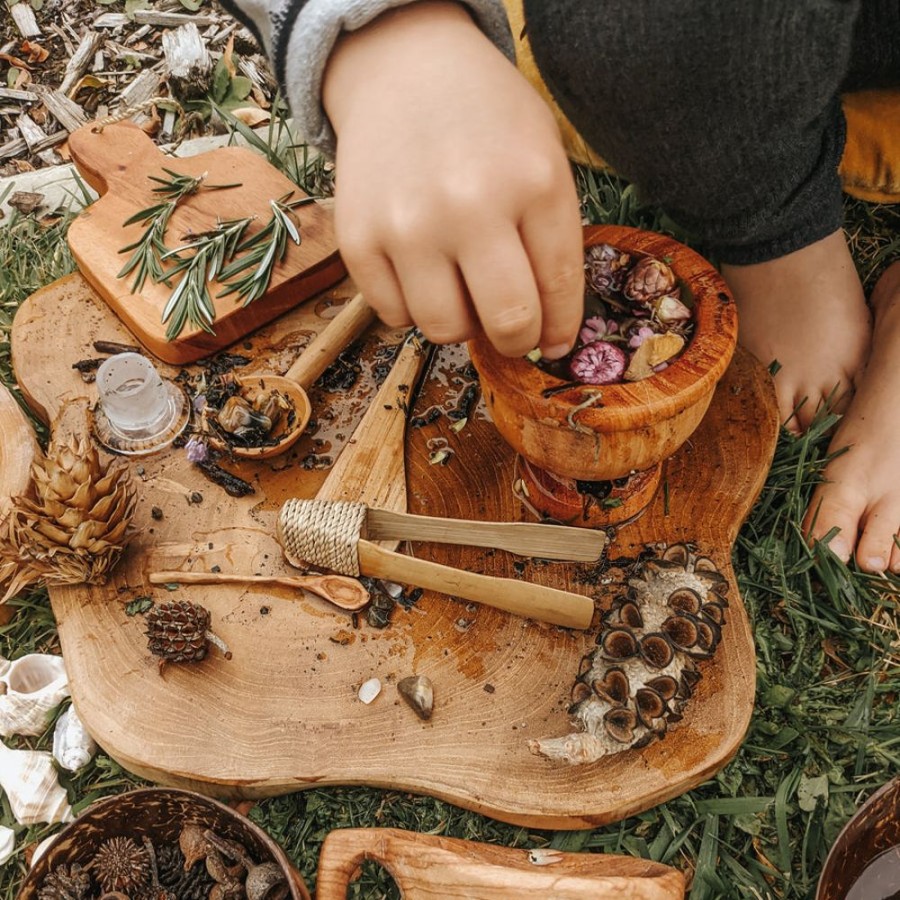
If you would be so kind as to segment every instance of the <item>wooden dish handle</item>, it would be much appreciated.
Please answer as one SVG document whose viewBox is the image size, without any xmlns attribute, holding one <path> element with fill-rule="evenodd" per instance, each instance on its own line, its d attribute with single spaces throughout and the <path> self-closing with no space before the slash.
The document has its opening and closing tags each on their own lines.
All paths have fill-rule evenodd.
<svg viewBox="0 0 900 900">
<path fill-rule="evenodd" d="M 594 601 L 589 597 L 533 583 L 480 574 L 400 554 L 364 540 L 360 540 L 357 546 L 360 572 L 366 575 L 417 586 L 452 596 L 476 602 L 529 618 L 565 627 L 586 629 L 590 626 L 594 611 Z"/>
<path fill-rule="evenodd" d="M 505 900 L 529 897 L 552 897 L 557 900 L 684 900 L 684 877 L 679 871 L 659 863 L 615 855 L 544 852 L 513 849 L 458 839 L 389 829 L 344 829 L 332 831 L 323 844 L 319 860 L 316 890 L 316 900 L 345 900 L 348 886 L 364 860 L 380 862 L 395 880 L 405 900 Z"/>
<path fill-rule="evenodd" d="M 360 293 L 347 303 L 301 354 L 284 376 L 292 380 L 305 390 L 308 390 L 345 348 L 349 346 L 376 318 L 374 310 L 367 304 Z"/>
<path fill-rule="evenodd" d="M 91 123 L 78 129 L 70 135 L 68 145 L 72 160 L 85 181 L 102 196 L 108 192 L 118 181 L 132 185 L 138 173 L 152 174 L 166 163 L 166 158 L 147 135 L 135 124 L 122 122 L 99 129 L 96 123 Z M 177 162 L 172 159 L 172 163 L 177 169 Z M 148 181 L 148 190 L 152 187 Z"/>
</svg>

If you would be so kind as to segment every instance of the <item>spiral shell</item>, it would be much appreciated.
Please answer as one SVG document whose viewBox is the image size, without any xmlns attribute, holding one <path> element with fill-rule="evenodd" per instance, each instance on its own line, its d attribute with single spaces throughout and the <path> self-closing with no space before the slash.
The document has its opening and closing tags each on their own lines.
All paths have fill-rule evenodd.
<svg viewBox="0 0 900 900">
<path fill-rule="evenodd" d="M 0 866 L 6 863 L 12 856 L 15 850 L 15 832 L 10 828 L 6 826 L 0 826 Z"/>
<path fill-rule="evenodd" d="M 5 737 L 14 734 L 38 736 L 44 731 L 51 717 L 52 711 L 69 695 L 68 680 L 62 657 L 48 654 L 29 654 L 11 662 L 3 660 L 0 666 L 0 734 Z"/>
<path fill-rule="evenodd" d="M 72 821 L 73 816 L 65 791 L 58 782 L 51 755 L 45 751 L 13 750 L 0 743 L 0 784 L 7 795 L 15 820 L 21 824 L 51 823 Z"/>
<path fill-rule="evenodd" d="M 56 723 L 53 738 L 53 745 L 52 754 L 62 768 L 72 772 L 76 772 L 88 764 L 93 757 L 97 750 L 97 745 L 82 723 L 74 708 L 70 706 L 59 718 Z"/>
<path fill-rule="evenodd" d="M 583 730 L 563 737 L 528 742 L 533 753 L 575 764 L 592 762 L 629 748 L 637 749 L 665 736 L 671 724 L 678 722 L 700 676 L 694 660 L 712 657 L 722 637 L 728 582 L 709 558 L 700 556 L 684 543 L 669 546 L 660 556 L 643 561 L 627 581 L 628 593 L 616 599 L 604 615 L 595 650 L 583 658 L 572 692 L 570 711 Z"/>
</svg>

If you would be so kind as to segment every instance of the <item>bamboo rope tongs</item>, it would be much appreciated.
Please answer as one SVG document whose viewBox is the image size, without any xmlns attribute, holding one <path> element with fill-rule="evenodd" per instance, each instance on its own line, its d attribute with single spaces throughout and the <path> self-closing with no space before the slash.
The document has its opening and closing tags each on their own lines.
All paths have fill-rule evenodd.
<svg viewBox="0 0 900 900">
<path fill-rule="evenodd" d="M 408 556 L 386 549 L 373 541 L 413 540 L 487 547 L 548 559 L 575 561 L 597 561 L 607 541 L 604 531 L 544 524 L 485 522 L 418 516 L 371 508 L 359 502 L 291 499 L 284 504 L 278 517 L 277 536 L 289 563 L 301 568 L 312 565 L 355 577 L 365 575 L 413 585 L 556 625 L 584 629 L 589 628 L 595 608 L 592 598 L 533 583 L 475 573 Z"/>
</svg>

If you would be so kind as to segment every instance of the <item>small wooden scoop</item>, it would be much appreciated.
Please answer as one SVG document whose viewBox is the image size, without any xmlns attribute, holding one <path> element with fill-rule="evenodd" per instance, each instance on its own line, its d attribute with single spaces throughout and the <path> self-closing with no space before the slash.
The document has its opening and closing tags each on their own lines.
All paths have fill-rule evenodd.
<svg viewBox="0 0 900 900">
<path fill-rule="evenodd" d="M 307 391 L 341 352 L 359 336 L 375 320 L 375 314 L 365 301 L 361 294 L 357 294 L 317 336 L 283 376 L 267 375 L 256 379 L 244 378 L 240 379 L 244 392 L 253 395 L 257 390 L 260 394 L 275 390 L 286 396 L 294 405 L 295 417 L 291 427 L 278 437 L 275 443 L 257 447 L 231 447 L 234 455 L 242 458 L 265 459 L 285 452 L 301 437 L 309 421 L 312 410 Z"/>
<path fill-rule="evenodd" d="M 600 531 L 526 523 L 483 523 L 433 518 L 424 531 L 422 517 L 370 510 L 363 503 L 291 499 L 284 504 L 278 518 L 277 535 L 288 561 L 294 565 L 312 564 L 348 575 L 366 575 L 414 585 L 553 624 L 584 629 L 590 626 L 595 606 L 592 598 L 532 583 L 478 574 L 399 554 L 372 542 L 380 537 L 418 539 L 493 547 L 547 558 L 592 560 L 599 557 L 607 537 Z M 566 531 L 561 540 L 550 537 L 557 529 Z"/>
<path fill-rule="evenodd" d="M 370 600 L 370 596 L 364 585 L 356 579 L 338 575 L 310 575 L 288 576 L 266 575 L 247 575 L 223 573 L 189 572 L 174 570 L 150 573 L 149 581 L 154 584 L 178 583 L 183 584 L 212 584 L 227 583 L 268 584 L 295 589 L 303 589 L 320 597 L 347 611 L 356 611 L 365 607 Z"/>
</svg>

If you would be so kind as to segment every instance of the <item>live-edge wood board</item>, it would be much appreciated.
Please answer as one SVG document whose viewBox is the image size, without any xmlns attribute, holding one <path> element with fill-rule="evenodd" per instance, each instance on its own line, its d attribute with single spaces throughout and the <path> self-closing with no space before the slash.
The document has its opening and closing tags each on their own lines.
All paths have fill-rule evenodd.
<svg viewBox="0 0 900 900">
<path fill-rule="evenodd" d="M 50 592 L 77 711 L 104 749 L 127 768 L 152 780 L 230 797 L 260 797 L 319 785 L 356 784 L 426 793 L 508 822 L 548 828 L 585 828 L 621 819 L 692 788 L 719 770 L 737 752 L 754 705 L 753 637 L 730 565 L 731 545 L 765 478 L 778 429 L 771 381 L 761 365 L 739 350 L 699 430 L 666 465 L 663 489 L 642 517 L 618 530 L 609 548 L 610 566 L 593 580 L 584 566 L 523 561 L 501 552 L 415 544 L 416 555 L 501 576 L 528 579 L 597 596 L 599 612 L 617 591 L 627 561 L 654 544 L 690 541 L 711 558 L 731 582 L 727 624 L 716 657 L 700 664 L 703 676 L 683 720 L 662 741 L 577 769 L 530 754 L 527 739 L 569 733 L 568 694 L 582 656 L 593 647 L 595 632 L 568 631 L 427 593 L 408 611 L 398 607 L 388 628 L 378 630 L 306 594 L 237 585 L 186 586 L 173 593 L 148 584 L 149 571 L 175 568 L 260 573 L 288 570 L 274 536 L 276 511 L 289 496 L 312 496 L 327 472 L 314 466 L 336 449 L 320 442 L 328 429 L 335 445 L 349 436 L 365 404 L 314 390 L 312 396 L 319 432 L 304 437 L 288 455 L 260 463 L 225 464 L 256 487 L 255 495 L 235 500 L 207 481 L 178 449 L 127 461 L 139 482 L 138 537 L 106 586 L 55 587 Z M 81 277 L 75 274 L 36 293 L 19 309 L 11 339 L 16 373 L 33 408 L 59 430 L 83 429 L 85 407 L 95 393 L 70 366 L 92 352 L 93 339 L 129 340 L 129 334 Z M 408 432 L 406 446 L 410 512 L 514 521 L 526 516 L 513 496 L 514 456 L 478 408 L 457 434 L 447 416 Z M 200 665 L 170 665 L 162 677 L 147 649 L 142 616 L 126 616 L 125 602 L 147 594 L 157 602 L 184 597 L 211 609 L 213 626 L 234 651 L 230 662 L 215 651 Z M 283 372 L 325 320 L 319 313 L 354 294 L 346 281 L 231 348 L 254 359 L 247 371 Z M 464 349 L 443 350 L 423 386 L 414 412 L 453 404 L 469 382 Z M 435 686 L 435 710 L 431 722 L 421 722 L 397 694 L 396 682 L 413 673 L 428 674 Z M 376 675 L 385 687 L 370 707 L 356 699 L 359 684 Z M 430 465 L 431 451 L 445 444 L 455 451 L 447 465 Z"/>
</svg>

